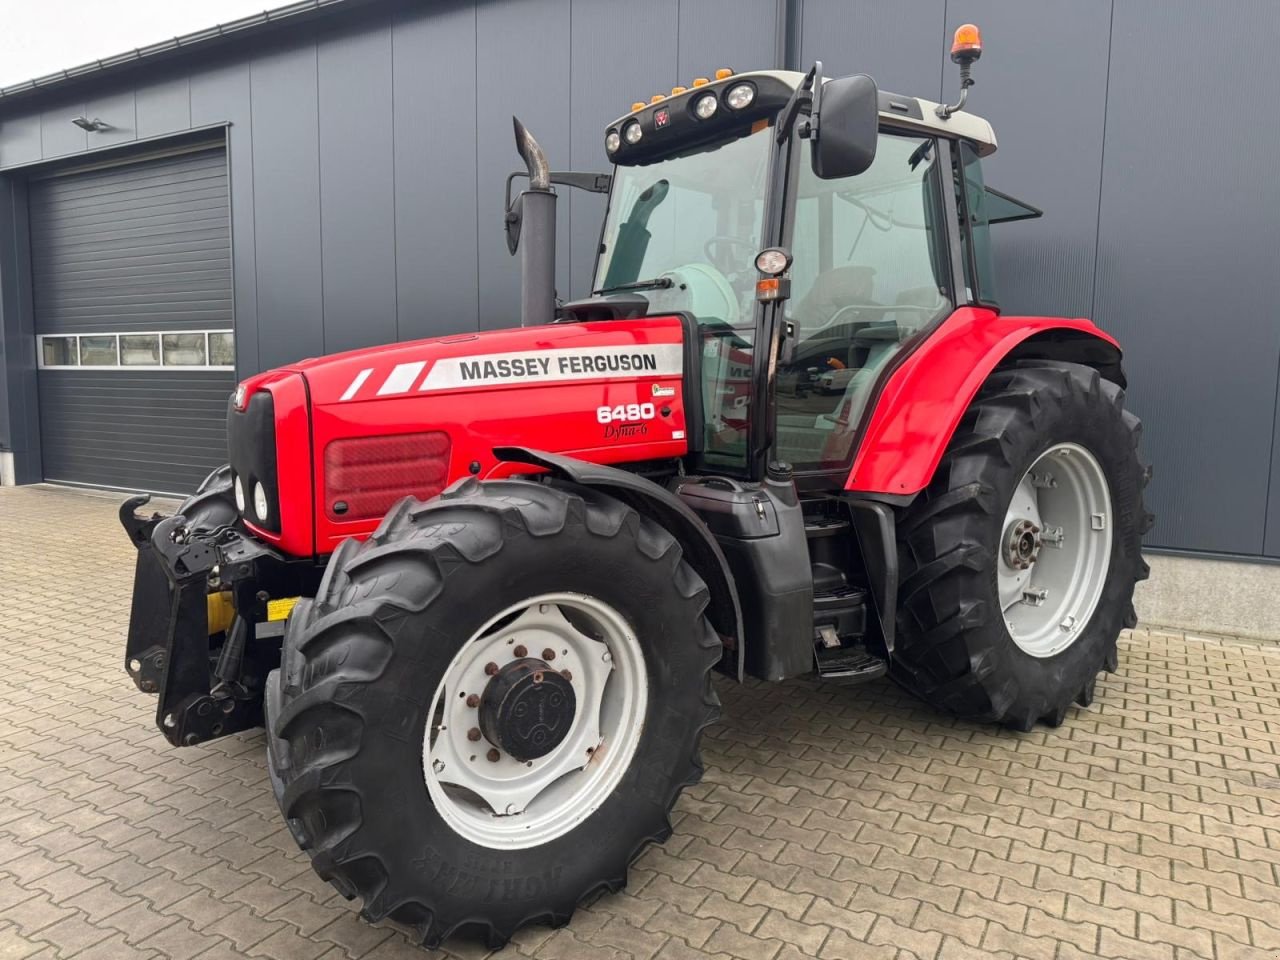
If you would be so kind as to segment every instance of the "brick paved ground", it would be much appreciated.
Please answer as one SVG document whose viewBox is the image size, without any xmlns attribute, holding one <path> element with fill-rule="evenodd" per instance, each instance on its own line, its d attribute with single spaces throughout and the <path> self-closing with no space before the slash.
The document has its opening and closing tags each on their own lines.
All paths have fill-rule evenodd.
<svg viewBox="0 0 1280 960">
<path fill-rule="evenodd" d="M 805 682 L 721 687 L 727 717 L 706 742 L 707 778 L 680 801 L 673 840 L 638 861 L 628 893 L 601 899 L 562 930 L 526 930 L 504 955 L 554 958 L 661 957 L 972 957 L 1280 957 L 1280 647 L 1140 632 L 1122 642 L 1121 672 L 1101 683 L 1094 707 L 1071 714 L 1062 728 L 1019 735 L 952 721 L 907 698 L 888 682 L 844 690 Z M 263 957 L 335 960 L 426 956 L 393 927 L 363 925 L 354 909 L 315 877 L 281 825 L 264 772 L 262 736 L 248 734 L 185 750 L 170 749 L 152 727 L 153 700 L 135 691 L 120 668 L 132 559 L 114 519 L 115 500 L 45 487 L 0 491 L 0 958 Z M 449 952 L 479 957 L 476 945 L 453 943 Z"/>
</svg>

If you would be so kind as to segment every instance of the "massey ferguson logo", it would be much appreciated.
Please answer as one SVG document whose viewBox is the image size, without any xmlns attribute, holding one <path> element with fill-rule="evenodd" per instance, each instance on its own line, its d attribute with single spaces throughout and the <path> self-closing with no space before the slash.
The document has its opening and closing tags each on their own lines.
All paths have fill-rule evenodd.
<svg viewBox="0 0 1280 960">
<path fill-rule="evenodd" d="M 680 376 L 683 369 L 682 345 L 678 344 L 657 344 L 649 346 L 617 346 L 523 351 L 486 355 L 442 358 L 429 365 L 426 360 L 405 362 L 396 365 L 379 378 L 377 368 L 366 368 L 355 374 L 339 401 L 480 386 L 492 386 L 519 383 L 548 383 L 579 380 L 647 377 Z M 655 387 L 654 396 L 663 396 Z"/>
</svg>

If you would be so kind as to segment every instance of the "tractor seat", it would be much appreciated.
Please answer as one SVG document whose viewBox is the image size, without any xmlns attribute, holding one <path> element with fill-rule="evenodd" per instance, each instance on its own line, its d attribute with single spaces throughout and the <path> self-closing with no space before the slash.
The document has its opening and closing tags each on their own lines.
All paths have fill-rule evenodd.
<svg viewBox="0 0 1280 960">
<path fill-rule="evenodd" d="M 874 267 L 855 265 L 848 265 L 834 268 L 818 275 L 806 295 L 797 303 L 793 316 L 802 333 L 807 325 L 811 328 L 828 321 L 842 308 L 850 304 L 870 304 L 872 296 L 876 271 Z"/>
</svg>

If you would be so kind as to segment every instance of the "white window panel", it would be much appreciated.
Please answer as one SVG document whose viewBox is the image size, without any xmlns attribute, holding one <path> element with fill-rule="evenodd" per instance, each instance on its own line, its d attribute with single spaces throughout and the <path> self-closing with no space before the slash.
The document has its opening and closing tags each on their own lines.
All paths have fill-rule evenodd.
<svg viewBox="0 0 1280 960">
<path fill-rule="evenodd" d="M 104 331 L 80 334 L 50 334 L 37 336 L 39 366 L 46 369 L 125 370 L 131 371 L 148 370 L 219 370 L 234 371 L 234 331 L 223 329 L 144 332 Z"/>
</svg>

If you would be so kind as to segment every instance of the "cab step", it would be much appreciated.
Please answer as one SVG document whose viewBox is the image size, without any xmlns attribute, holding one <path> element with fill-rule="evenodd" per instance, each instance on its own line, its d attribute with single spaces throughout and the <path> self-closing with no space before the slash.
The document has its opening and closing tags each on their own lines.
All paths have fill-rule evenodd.
<svg viewBox="0 0 1280 960">
<path fill-rule="evenodd" d="M 885 675 L 888 669 L 888 664 L 886 660 L 867 650 L 866 646 L 857 645 L 827 649 L 823 648 L 815 649 L 815 659 L 818 676 L 822 679 L 848 684 L 861 683 L 876 679 Z"/>
</svg>

